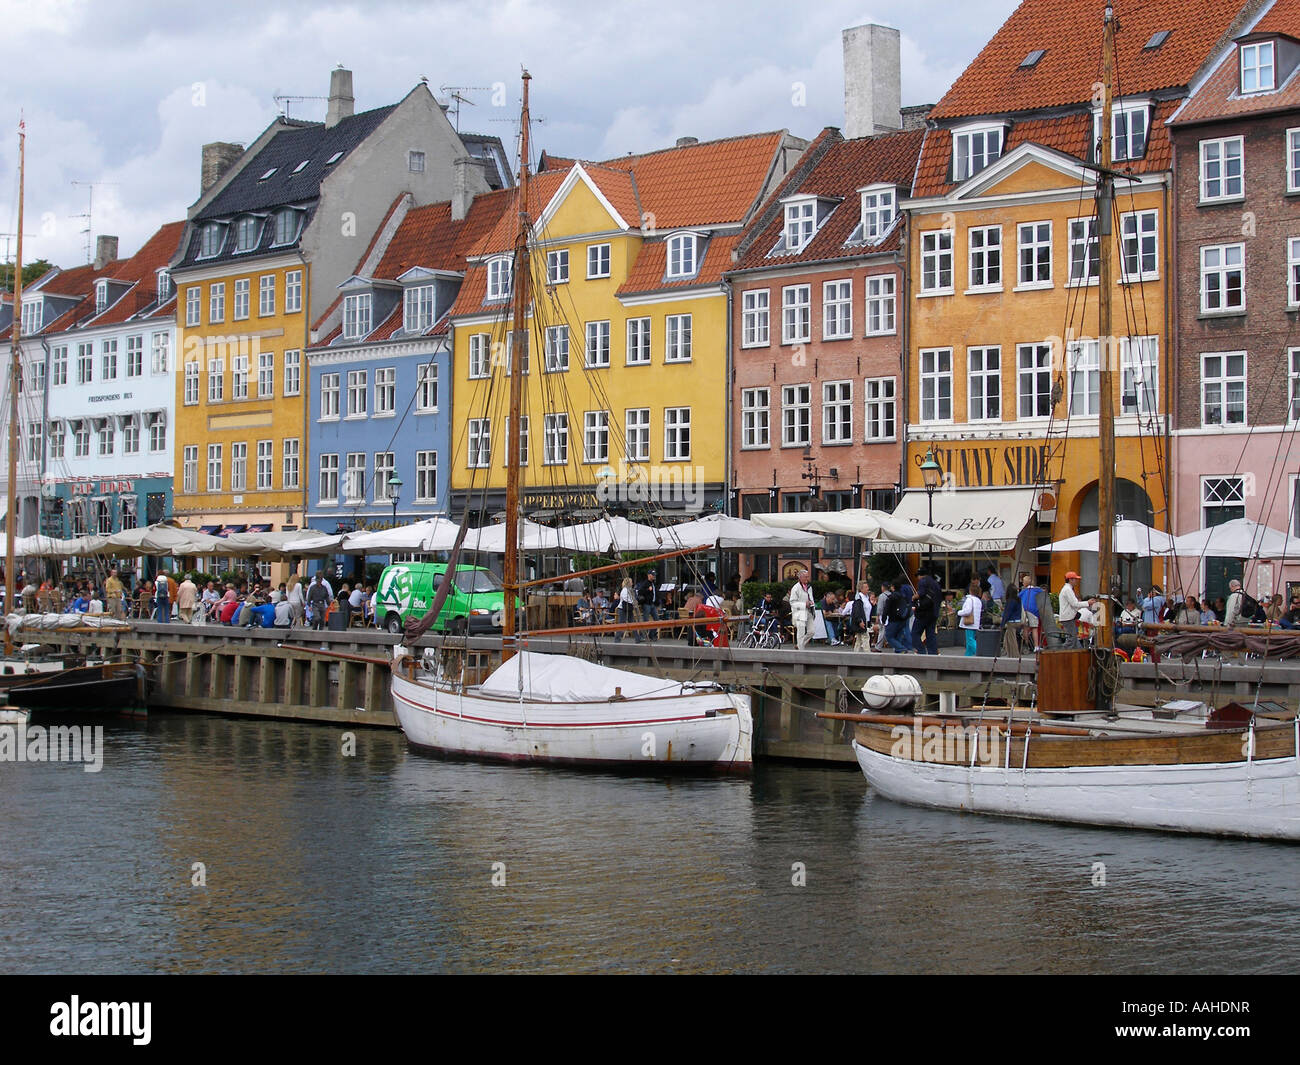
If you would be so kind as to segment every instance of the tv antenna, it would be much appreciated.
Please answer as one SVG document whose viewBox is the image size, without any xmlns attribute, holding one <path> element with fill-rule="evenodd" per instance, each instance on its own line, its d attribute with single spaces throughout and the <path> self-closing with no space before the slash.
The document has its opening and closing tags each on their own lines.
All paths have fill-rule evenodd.
<svg viewBox="0 0 1300 1065">
<path fill-rule="evenodd" d="M 462 105 L 478 106 L 475 102 L 464 94 L 474 92 L 490 92 L 494 91 L 492 87 L 473 86 L 456 86 L 440 85 L 439 92 L 447 95 L 452 103 L 447 106 L 453 115 L 454 128 L 458 134 L 460 130 L 460 114 Z"/>
<path fill-rule="evenodd" d="M 85 227 L 81 231 L 85 236 L 85 246 L 86 260 L 87 264 L 93 263 L 93 195 L 95 187 L 117 187 L 119 183 L 113 182 L 90 182 L 73 180 L 70 184 L 76 187 L 83 187 L 87 189 L 88 199 L 87 212 L 70 217 L 84 219 Z"/>
<path fill-rule="evenodd" d="M 322 100 L 328 101 L 329 97 L 316 95 L 303 95 L 275 94 L 273 98 L 283 117 L 287 119 L 291 117 L 289 113 L 289 106 L 291 102 L 297 102 L 313 100 L 317 101 Z"/>
</svg>

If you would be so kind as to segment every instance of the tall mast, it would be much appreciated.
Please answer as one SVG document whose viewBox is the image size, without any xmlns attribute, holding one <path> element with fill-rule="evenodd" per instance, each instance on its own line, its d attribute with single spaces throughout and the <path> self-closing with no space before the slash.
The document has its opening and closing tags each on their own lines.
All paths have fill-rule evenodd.
<svg viewBox="0 0 1300 1065">
<path fill-rule="evenodd" d="M 1116 22 L 1112 5 L 1107 3 L 1104 16 L 1102 108 L 1101 112 L 1100 161 L 1097 196 L 1097 234 L 1099 258 L 1099 317 L 1098 340 L 1099 372 L 1099 453 L 1098 506 L 1099 511 L 1098 578 L 1105 606 L 1105 624 L 1097 626 L 1098 644 L 1105 649 L 1113 646 L 1114 602 L 1112 598 L 1115 590 L 1113 541 L 1115 512 L 1115 469 L 1114 402 L 1112 378 L 1112 359 L 1117 356 L 1118 348 L 1112 334 L 1112 227 L 1114 184 L 1112 172 L 1112 95 Z"/>
<path fill-rule="evenodd" d="M 519 466 L 522 396 L 522 368 L 529 336 L 527 313 L 531 298 L 529 191 L 529 75 L 526 69 L 522 75 L 522 94 L 519 183 L 517 192 L 518 222 L 512 269 L 513 310 L 509 362 L 510 389 L 509 398 L 509 428 L 506 457 L 507 473 L 505 535 L 502 661 L 508 661 L 515 653 L 516 625 L 516 604 L 518 589 Z"/>
<path fill-rule="evenodd" d="M 16 531 L 16 493 L 17 459 L 19 443 L 18 422 L 18 387 L 21 352 L 21 327 L 24 209 L 25 127 L 20 119 L 18 135 L 19 169 L 16 247 L 16 257 L 13 273 L 12 345 L 9 378 L 9 400 L 7 509 L 5 563 L 5 610 L 10 613 L 16 609 L 14 544 Z M 11 654 L 13 646 L 7 624 L 4 630 L 4 654 Z"/>
</svg>

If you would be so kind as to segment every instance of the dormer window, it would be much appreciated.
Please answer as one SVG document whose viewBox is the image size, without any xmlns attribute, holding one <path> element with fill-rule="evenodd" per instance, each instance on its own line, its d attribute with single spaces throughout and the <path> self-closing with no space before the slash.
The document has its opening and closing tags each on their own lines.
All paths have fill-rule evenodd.
<svg viewBox="0 0 1300 1065">
<path fill-rule="evenodd" d="M 503 300 L 510 298 L 511 288 L 511 260 L 504 256 L 489 260 L 488 267 L 487 300 Z"/>
<path fill-rule="evenodd" d="M 861 190 L 861 239 L 865 241 L 876 241 L 883 237 L 892 225 L 897 215 L 896 200 L 896 191 L 893 187 L 881 186 L 872 186 Z"/>
<path fill-rule="evenodd" d="M 23 300 L 21 315 L 21 332 L 26 335 L 33 335 L 42 326 L 42 315 L 43 299 Z"/>
<path fill-rule="evenodd" d="M 165 269 L 159 269 L 156 275 L 156 288 L 157 300 L 161 302 L 169 298 L 173 292 L 172 284 L 169 272 Z"/>
<path fill-rule="evenodd" d="M 692 277 L 696 272 L 697 243 L 695 234 L 679 234 L 670 237 L 667 243 L 667 255 L 668 259 L 667 278 Z"/>
<path fill-rule="evenodd" d="M 201 245 L 199 258 L 206 258 L 218 255 L 222 248 L 224 233 L 222 223 L 209 223 L 203 226 L 201 233 Z"/>
<path fill-rule="evenodd" d="M 344 302 L 343 333 L 345 339 L 356 340 L 363 338 L 371 331 L 371 295 L 367 293 L 346 296 Z"/>
<path fill-rule="evenodd" d="M 813 237 L 816 227 L 816 200 L 806 199 L 785 204 L 785 218 L 784 237 L 785 249 L 787 253 L 799 252 Z"/>
<path fill-rule="evenodd" d="M 102 314 L 107 307 L 108 295 L 107 281 L 101 280 L 96 283 L 95 290 L 95 314 Z"/>
<path fill-rule="evenodd" d="M 297 235 L 300 219 L 299 212 L 291 208 L 280 210 L 275 217 L 275 230 L 273 240 L 275 246 L 285 245 L 293 242 Z"/>
<path fill-rule="evenodd" d="M 236 224 L 235 237 L 235 252 L 247 252 L 256 246 L 260 233 L 261 224 L 259 220 L 251 216 L 246 216 L 239 219 Z"/>
<path fill-rule="evenodd" d="M 1247 44 L 1242 44 L 1239 49 L 1240 63 L 1240 79 L 1241 93 L 1246 94 L 1274 90 L 1276 86 L 1275 46 L 1273 40 Z"/>
<path fill-rule="evenodd" d="M 1112 161 L 1136 160 L 1144 157 L 1148 138 L 1150 106 L 1146 101 L 1132 103 L 1126 102 L 1113 105 L 1112 114 L 1112 138 L 1111 147 Z M 1100 160 L 1100 111 L 1094 112 L 1093 137 L 1095 159 Z"/>
<path fill-rule="evenodd" d="M 999 158 L 1002 154 L 1005 126 L 1000 124 L 967 127 L 953 131 L 953 181 L 963 181 L 977 174 Z"/>
<path fill-rule="evenodd" d="M 404 331 L 410 333 L 427 331 L 433 324 L 434 298 L 434 287 L 430 284 L 407 289 L 404 296 Z"/>
</svg>

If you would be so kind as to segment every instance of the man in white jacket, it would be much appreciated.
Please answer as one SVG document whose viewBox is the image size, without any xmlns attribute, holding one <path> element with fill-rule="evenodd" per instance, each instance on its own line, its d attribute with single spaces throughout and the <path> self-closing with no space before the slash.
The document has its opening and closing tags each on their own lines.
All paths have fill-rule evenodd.
<svg viewBox="0 0 1300 1065">
<path fill-rule="evenodd" d="M 1078 621 L 1081 604 L 1077 591 L 1078 574 L 1072 571 L 1066 574 L 1066 579 L 1058 595 L 1059 604 L 1058 621 L 1066 636 L 1065 647 L 1076 648 L 1080 646 L 1078 638 Z"/>
<path fill-rule="evenodd" d="M 814 619 L 813 614 L 814 604 L 813 595 L 810 585 L 810 572 L 805 569 L 799 572 L 797 581 L 788 596 L 796 631 L 796 643 L 799 650 L 805 649 L 811 638 Z"/>
</svg>

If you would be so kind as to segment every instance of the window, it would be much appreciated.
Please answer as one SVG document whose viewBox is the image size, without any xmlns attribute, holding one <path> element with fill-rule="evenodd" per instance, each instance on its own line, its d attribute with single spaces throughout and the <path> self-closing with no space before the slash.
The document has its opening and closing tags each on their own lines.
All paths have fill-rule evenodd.
<svg viewBox="0 0 1300 1065">
<path fill-rule="evenodd" d="M 208 223 L 201 228 L 201 245 L 198 258 L 207 258 L 216 256 L 220 253 L 223 242 L 223 226 L 218 223 Z"/>
<path fill-rule="evenodd" d="M 648 365 L 651 361 L 651 318 L 634 318 L 627 321 L 627 343 L 626 364 L 631 365 Z"/>
<path fill-rule="evenodd" d="M 896 378 L 866 379 L 865 386 L 866 403 L 865 414 L 867 442 L 892 441 L 897 437 L 895 400 L 896 392 Z"/>
<path fill-rule="evenodd" d="M 276 275 L 261 275 L 259 282 L 259 316 L 271 316 L 275 314 L 276 300 Z"/>
<path fill-rule="evenodd" d="M 816 203 L 813 199 L 785 204 L 785 221 L 784 232 L 785 252 L 790 253 L 798 253 L 811 240 L 815 231 L 816 213 Z"/>
<path fill-rule="evenodd" d="M 431 284 L 407 289 L 404 295 L 404 313 L 403 328 L 405 332 L 412 333 L 427 331 L 433 324 L 434 298 L 434 288 Z"/>
<path fill-rule="evenodd" d="M 30 372 L 28 378 L 28 390 L 35 395 L 42 395 L 45 391 L 45 363 L 41 361 L 35 361 L 30 364 Z"/>
<path fill-rule="evenodd" d="M 503 300 L 510 298 L 511 286 L 511 271 L 512 265 L 510 259 L 503 257 L 499 257 L 488 261 L 487 300 Z"/>
<path fill-rule="evenodd" d="M 569 249 L 556 249 L 547 252 L 547 282 L 552 285 L 569 283 Z"/>
<path fill-rule="evenodd" d="M 107 339 L 102 342 L 101 349 L 101 359 L 102 371 L 101 378 L 106 381 L 116 380 L 118 373 L 118 341 L 114 339 Z"/>
<path fill-rule="evenodd" d="M 862 238 L 867 241 L 876 241 L 885 235 L 893 223 L 896 216 L 896 193 L 894 188 L 868 188 L 861 192 L 861 212 Z"/>
<path fill-rule="evenodd" d="M 237 355 L 232 360 L 232 399 L 237 400 L 247 400 L 249 391 L 249 377 L 250 357 L 246 355 Z"/>
<path fill-rule="evenodd" d="M 123 455 L 138 454 L 140 450 L 140 430 L 138 421 L 135 416 L 128 416 L 122 421 Z"/>
<path fill-rule="evenodd" d="M 1000 157 L 1002 148 L 1003 126 L 994 126 L 953 132 L 953 180 L 959 182 L 977 174 Z"/>
<path fill-rule="evenodd" d="M 209 323 L 220 323 L 225 321 L 225 282 L 211 284 L 209 291 Z"/>
<path fill-rule="evenodd" d="M 628 461 L 648 462 L 650 458 L 650 408 L 639 408 L 625 410 L 625 431 L 626 457 Z"/>
<path fill-rule="evenodd" d="M 544 463 L 549 465 L 568 464 L 568 417 L 567 413 L 545 415 L 544 426 Z"/>
<path fill-rule="evenodd" d="M 340 412 L 340 375 L 336 373 L 322 374 L 321 380 L 320 401 L 320 420 L 338 419 Z"/>
<path fill-rule="evenodd" d="M 866 335 L 879 335 L 892 334 L 896 331 L 895 320 L 895 294 L 896 280 L 893 275 L 878 275 L 865 278 L 866 296 Z"/>
<path fill-rule="evenodd" d="M 52 384 L 56 386 L 66 385 L 68 380 L 68 349 L 65 345 L 52 348 Z"/>
<path fill-rule="evenodd" d="M 609 414 L 605 411 L 587 411 L 584 415 L 584 463 L 604 463 L 608 461 L 609 449 Z"/>
<path fill-rule="evenodd" d="M 77 360 L 78 376 L 78 385 L 93 382 L 93 345 L 88 343 L 78 344 L 78 356 Z"/>
<path fill-rule="evenodd" d="M 567 326 L 551 326 L 546 328 L 544 339 L 544 368 L 546 372 L 563 372 L 569 370 L 569 331 Z M 588 329 L 590 333 L 590 323 Z"/>
<path fill-rule="evenodd" d="M 1001 419 L 1000 347 L 973 347 L 968 349 L 968 421 L 996 421 Z"/>
<path fill-rule="evenodd" d="M 1300 304 L 1300 238 L 1291 238 L 1288 242 L 1287 286 L 1288 302 L 1293 308 Z"/>
<path fill-rule="evenodd" d="M 224 373 L 225 367 L 224 358 L 209 358 L 208 363 L 208 403 L 221 402 L 224 398 Z"/>
<path fill-rule="evenodd" d="M 90 430 L 88 424 L 84 421 L 74 422 L 74 458 L 88 458 L 90 453 Z"/>
<path fill-rule="evenodd" d="M 395 367 L 382 367 L 375 370 L 374 416 L 383 416 L 395 414 L 395 393 L 396 371 Z M 435 387 L 435 407 L 436 405 L 436 385 Z"/>
<path fill-rule="evenodd" d="M 692 356 L 692 315 L 668 315 L 665 320 L 666 332 L 665 362 L 683 362 L 690 361 Z"/>
<path fill-rule="evenodd" d="M 1292 192 L 1300 192 L 1300 128 L 1288 130 L 1286 146 L 1287 154 L 1286 162 L 1287 178 L 1287 191 Z"/>
<path fill-rule="evenodd" d="M 586 322 L 586 336 L 585 365 L 589 368 L 609 367 L 610 361 L 610 321 Z"/>
<path fill-rule="evenodd" d="M 782 447 L 807 446 L 811 441 L 810 419 L 811 389 L 809 384 L 782 386 Z"/>
<path fill-rule="evenodd" d="M 743 449 L 770 447 L 770 431 L 769 388 L 753 388 L 742 390 L 741 429 L 741 445 Z"/>
<path fill-rule="evenodd" d="M 273 453 L 273 442 L 269 440 L 259 440 L 257 446 L 256 486 L 259 490 L 272 489 Z"/>
<path fill-rule="evenodd" d="M 852 338 L 852 282 L 848 280 L 837 281 L 825 282 L 823 286 L 823 309 L 824 315 L 823 336 L 826 340 Z"/>
<path fill-rule="evenodd" d="M 33 422 L 28 424 L 27 431 L 27 440 L 28 444 L 27 455 L 28 461 L 35 463 L 40 461 L 44 454 L 44 426 L 42 422 Z"/>
<path fill-rule="evenodd" d="M 611 272 L 611 244 L 606 243 L 602 244 L 589 245 L 587 249 L 587 278 L 592 279 L 609 277 Z"/>
<path fill-rule="evenodd" d="M 1200 185 L 1202 202 L 1220 200 L 1238 199 L 1244 197 L 1243 164 L 1243 141 L 1241 137 L 1200 141 Z"/>
<path fill-rule="evenodd" d="M 371 330 L 371 298 L 370 293 L 347 295 L 344 302 L 343 332 L 344 338 L 356 340 L 365 337 Z"/>
<path fill-rule="evenodd" d="M 969 287 L 973 289 L 993 289 L 1000 290 L 1002 286 L 1001 263 L 1001 226 L 973 228 L 968 231 Z"/>
<path fill-rule="evenodd" d="M 665 408 L 664 415 L 664 461 L 688 461 L 691 457 L 691 408 L 687 407 Z"/>
<path fill-rule="evenodd" d="M 1019 262 L 1018 287 L 1049 287 L 1052 283 L 1052 222 L 1044 221 L 1018 225 L 1018 256 Z"/>
<path fill-rule="evenodd" d="M 319 462 L 319 494 L 320 502 L 325 503 L 337 504 L 339 492 L 339 456 L 335 454 L 321 454 Z"/>
<path fill-rule="evenodd" d="M 1266 41 L 1250 44 L 1242 44 L 1239 49 L 1241 94 L 1245 94 L 1272 90 L 1276 88 L 1276 72 L 1274 50 L 1274 41 Z"/>
<path fill-rule="evenodd" d="M 149 435 L 149 449 L 151 453 L 160 453 L 166 451 L 166 420 L 164 415 L 158 412 L 148 415 Z"/>
<path fill-rule="evenodd" d="M 187 327 L 194 327 L 200 325 L 201 286 L 192 286 L 186 288 L 186 316 L 185 323 Z"/>
<path fill-rule="evenodd" d="M 1230 352 L 1226 353 L 1208 353 L 1202 355 L 1202 426 L 1213 426 L 1245 425 L 1246 420 L 1246 352 Z"/>
<path fill-rule="evenodd" d="M 258 351 L 258 394 L 260 398 L 274 398 L 274 353 L 267 351 Z"/>
<path fill-rule="evenodd" d="M 1289 387 L 1288 422 L 1292 424 L 1300 423 L 1300 348 L 1291 348 L 1288 353 L 1289 361 Z"/>
<path fill-rule="evenodd" d="M 1201 247 L 1201 313 L 1234 312 L 1244 310 L 1244 243 Z"/>
<path fill-rule="evenodd" d="M 157 332 L 152 334 L 151 347 L 151 374 L 166 374 L 170 372 L 170 334 L 166 332 Z"/>
<path fill-rule="evenodd" d="M 347 372 L 347 418 L 365 418 L 368 412 L 368 372 L 364 370 L 357 370 Z"/>
<path fill-rule="evenodd" d="M 925 422 L 952 422 L 953 409 L 952 349 L 924 349 L 919 352 L 921 393 L 920 402 L 920 421 Z"/>
<path fill-rule="evenodd" d="M 410 150 L 408 153 L 408 171 L 414 173 L 423 173 L 425 169 L 425 153 L 422 151 Z"/>
<path fill-rule="evenodd" d="M 530 368 L 531 331 L 527 331 L 522 335 L 523 343 L 523 351 L 521 361 L 521 374 L 528 375 Z M 507 334 L 504 349 L 504 362 L 505 372 L 507 376 L 512 372 L 512 357 L 514 333 Z M 493 344 L 493 351 L 494 361 L 501 358 L 500 344 Z"/>
<path fill-rule="evenodd" d="M 183 492 L 188 493 L 193 493 L 197 491 L 198 446 L 193 445 L 183 447 Z"/>
<path fill-rule="evenodd" d="M 250 297 L 251 279 L 244 278 L 234 281 L 234 297 L 233 320 L 243 320 L 250 317 Z"/>
<path fill-rule="evenodd" d="M 1121 278 L 1123 282 L 1153 280 L 1159 277 L 1158 261 L 1157 210 L 1121 214 Z"/>
<path fill-rule="evenodd" d="M 437 451 L 416 451 L 415 457 L 416 483 L 415 491 L 417 503 L 437 503 Z"/>
<path fill-rule="evenodd" d="M 186 362 L 184 369 L 184 405 L 197 405 L 199 401 L 199 380 L 200 368 L 197 361 Z"/>
<path fill-rule="evenodd" d="M 823 428 L 822 441 L 824 445 L 853 443 L 852 414 L 852 381 L 847 381 L 823 382 Z"/>
<path fill-rule="evenodd" d="M 288 438 L 283 440 L 282 461 L 282 489 L 296 489 L 300 487 L 299 476 L 299 461 L 300 457 L 299 438 Z"/>
<path fill-rule="evenodd" d="M 468 375 L 470 379 L 487 378 L 490 373 L 490 338 L 487 333 L 470 334 L 469 341 L 469 358 Z"/>
<path fill-rule="evenodd" d="M 1202 477 L 1202 507 L 1203 527 L 1208 528 L 1227 521 L 1245 517 L 1246 482 L 1244 477 Z"/>
<path fill-rule="evenodd" d="M 288 208 L 280 211 L 276 214 L 273 244 L 277 246 L 292 243 L 297 234 L 299 219 L 298 211 Z"/>
<path fill-rule="evenodd" d="M 231 481 L 230 486 L 232 492 L 241 492 L 247 489 L 248 446 L 246 442 L 231 443 Z"/>
<path fill-rule="evenodd" d="M 221 490 L 223 481 L 222 460 L 222 444 L 209 444 L 207 448 L 207 492 L 217 492 Z"/>
<path fill-rule="evenodd" d="M 689 277 L 695 274 L 697 265 L 696 261 L 697 247 L 695 234 L 677 234 L 667 240 L 667 278 Z"/>
<path fill-rule="evenodd" d="M 1047 418 L 1052 415 L 1052 345 L 1045 343 L 1018 344 L 1017 351 L 1018 394 L 1018 417 L 1022 419 Z"/>
<path fill-rule="evenodd" d="M 782 288 L 783 323 L 782 342 L 787 344 L 792 343 L 808 343 L 811 339 L 811 285 L 802 285 Z"/>
<path fill-rule="evenodd" d="M 245 252 L 254 248 L 258 241 L 261 225 L 259 220 L 250 216 L 244 216 L 237 221 L 235 229 L 235 252 Z"/>
<path fill-rule="evenodd" d="M 1099 245 L 1096 230 L 1096 220 L 1091 218 L 1069 220 L 1069 248 L 1070 262 L 1068 278 L 1070 284 L 1085 284 L 1095 282 L 1099 277 Z"/>
<path fill-rule="evenodd" d="M 1100 410 L 1100 382 L 1099 343 L 1095 340 L 1071 342 L 1067 347 L 1067 359 L 1069 370 L 1069 412 L 1071 416 L 1097 416 Z"/>
<path fill-rule="evenodd" d="M 922 233 L 920 238 L 922 267 L 921 289 L 923 293 L 951 293 L 953 289 L 953 267 L 952 230 L 937 230 Z"/>
<path fill-rule="evenodd" d="M 468 425 L 468 443 L 467 464 L 468 468 L 486 468 L 490 463 L 491 444 L 490 433 L 490 421 L 486 419 L 470 419 Z"/>
<path fill-rule="evenodd" d="M 528 416 L 521 416 L 520 421 L 521 432 L 519 442 L 519 453 L 518 462 L 521 467 L 527 466 L 529 461 L 529 420 Z M 503 465 L 509 465 L 509 454 L 511 421 L 508 415 L 504 420 L 504 437 L 506 446 L 503 452 Z"/>
<path fill-rule="evenodd" d="M 1145 103 L 1131 104 L 1114 104 L 1112 111 L 1112 128 L 1111 155 L 1114 162 L 1140 159 L 1144 156 L 1148 138 L 1149 114 L 1149 105 Z M 1095 112 L 1093 118 L 1093 144 L 1096 161 L 1101 159 L 1101 113 Z"/>
<path fill-rule="evenodd" d="M 357 504 L 364 502 L 364 497 L 366 478 L 366 453 L 347 453 L 346 460 L 344 489 L 345 493 L 344 503 Z"/>
<path fill-rule="evenodd" d="M 302 311 L 302 270 L 293 270 L 285 273 L 285 314 Z"/>
<path fill-rule="evenodd" d="M 763 289 L 742 292 L 742 347 L 769 346 L 769 290 Z"/>
<path fill-rule="evenodd" d="M 101 280 L 96 282 L 95 291 L 95 314 L 101 314 L 106 310 L 108 301 L 108 289 L 106 281 Z"/>
<path fill-rule="evenodd" d="M 1121 343 L 1121 383 L 1120 414 L 1145 416 L 1157 413 L 1159 408 L 1158 348 L 1157 337 L 1153 336 L 1125 337 Z"/>
<path fill-rule="evenodd" d="M 295 396 L 300 394 L 301 371 L 301 352 L 297 350 L 286 350 L 284 354 L 284 384 L 283 395 L 288 396 Z"/>
<path fill-rule="evenodd" d="M 24 300 L 22 307 L 20 325 L 21 333 L 25 335 L 33 335 L 42 323 L 43 300 Z"/>
<path fill-rule="evenodd" d="M 421 412 L 437 412 L 439 405 L 439 388 L 438 367 L 436 363 L 431 362 L 420 365 L 417 370 L 417 410 Z"/>
</svg>

